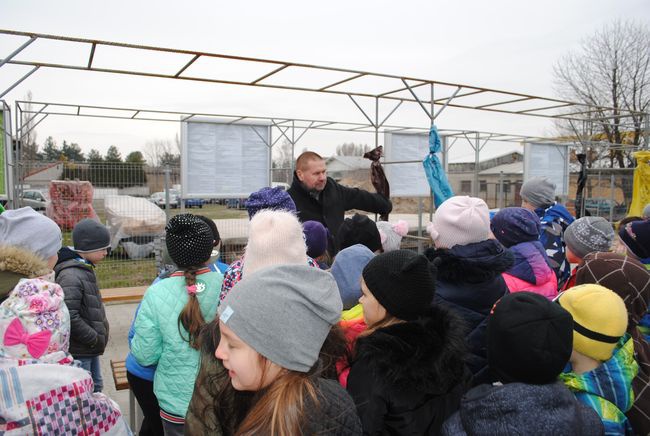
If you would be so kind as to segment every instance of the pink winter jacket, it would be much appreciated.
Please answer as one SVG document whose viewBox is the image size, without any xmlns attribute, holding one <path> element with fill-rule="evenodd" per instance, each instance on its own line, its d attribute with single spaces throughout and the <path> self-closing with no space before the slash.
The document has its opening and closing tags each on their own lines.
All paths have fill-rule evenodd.
<svg viewBox="0 0 650 436">
<path fill-rule="evenodd" d="M 507 286 L 511 293 L 523 291 L 533 292 L 542 295 L 551 300 L 558 295 L 557 278 L 551 267 L 549 266 L 547 258 L 542 246 L 537 240 L 533 242 L 526 242 L 515 245 L 508 249 L 515 255 L 515 263 L 510 269 L 502 274 Z"/>
</svg>

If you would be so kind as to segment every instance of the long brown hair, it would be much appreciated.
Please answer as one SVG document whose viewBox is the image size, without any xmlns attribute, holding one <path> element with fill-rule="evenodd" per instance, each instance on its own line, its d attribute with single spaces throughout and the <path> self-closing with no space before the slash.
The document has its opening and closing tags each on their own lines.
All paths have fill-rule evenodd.
<svg viewBox="0 0 650 436">
<path fill-rule="evenodd" d="M 268 386 L 260 391 L 260 395 L 255 399 L 252 407 L 234 433 L 238 436 L 267 435 L 290 436 L 302 433 L 305 426 L 306 408 L 317 408 L 318 404 L 317 390 L 313 381 L 313 370 L 308 373 L 303 373 L 295 371 L 286 370 Z M 261 355 L 261 364 L 264 369 L 268 367 L 268 360 Z"/>
<path fill-rule="evenodd" d="M 314 381 L 319 377 L 336 379 L 335 362 L 345 356 L 346 346 L 345 338 L 339 326 L 335 325 L 330 331 L 321 349 L 319 359 L 308 373 L 285 370 L 269 385 L 262 389 L 261 382 L 265 378 L 269 360 L 259 354 L 258 363 L 262 371 L 260 379 L 260 388 L 256 392 L 238 391 L 233 388 L 225 370 L 211 376 L 199 374 L 199 384 L 206 387 L 208 396 L 213 396 L 213 404 L 206 404 L 200 412 L 204 415 L 212 410 L 224 434 L 249 435 L 289 435 L 300 434 L 305 425 L 305 416 L 307 411 L 320 406 Z M 202 335 L 203 339 L 202 349 L 206 358 L 215 359 L 214 353 L 220 338 L 218 319 L 208 324 Z"/>
<path fill-rule="evenodd" d="M 178 328 L 181 338 L 189 343 L 191 347 L 198 350 L 200 347 L 199 339 L 201 330 L 206 323 L 203 317 L 197 297 L 194 293 L 189 293 L 188 297 L 188 301 L 178 317 Z M 184 272 L 185 281 L 187 287 L 196 285 L 196 274 L 199 268 L 197 267 L 189 267 Z M 190 335 L 186 338 L 181 329 L 181 325 Z"/>
</svg>

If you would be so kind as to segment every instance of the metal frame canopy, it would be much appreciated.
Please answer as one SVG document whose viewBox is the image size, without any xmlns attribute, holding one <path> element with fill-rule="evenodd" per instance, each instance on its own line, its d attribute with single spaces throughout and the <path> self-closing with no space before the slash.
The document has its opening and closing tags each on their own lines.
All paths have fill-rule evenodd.
<svg viewBox="0 0 650 436">
<path fill-rule="evenodd" d="M 520 93 L 412 77 L 283 61 L 106 41 L 0 29 L 0 39 L 11 40 L 17 47 L 0 61 L 0 68 L 7 65 L 31 68 L 6 89 L 0 89 L 0 99 L 41 68 L 94 72 L 175 80 L 347 96 L 369 123 L 241 116 L 45 103 L 32 115 L 32 123 L 23 123 L 21 102 L 17 102 L 16 131 L 18 142 L 28 133 L 24 128 L 33 128 L 50 114 L 170 121 L 170 116 L 180 116 L 182 121 L 198 116 L 231 118 L 233 123 L 245 120 L 269 120 L 293 146 L 309 129 L 356 131 L 375 134 L 375 145 L 379 144 L 379 132 L 426 132 L 429 128 L 400 126 L 386 124 L 390 117 L 405 103 L 420 107 L 432 124 L 446 108 L 468 109 L 500 114 L 517 115 L 567 121 L 576 133 L 575 137 L 553 139 L 466 130 L 438 130 L 453 141 L 464 137 L 475 151 L 477 163 L 479 152 L 488 141 L 524 142 L 531 141 L 590 144 L 576 130 L 575 123 L 598 124 L 613 120 L 623 129 L 644 117 L 645 145 L 650 144 L 648 114 Z M 159 60 L 134 69 L 130 62 L 135 58 Z M 91 115 L 89 109 L 122 111 L 120 115 Z M 380 101 L 394 105 L 382 120 L 379 115 Z M 360 103 L 362 97 L 374 103 L 374 113 L 368 113 Z M 68 108 L 60 113 L 53 111 L 51 107 Z M 446 152 L 452 144 L 445 144 L 443 162 L 447 157 Z M 302 129 L 299 138 L 295 138 L 296 129 Z M 76 108 L 76 113 L 70 113 L 70 107 Z M 626 147 L 622 144 L 609 144 L 618 147 Z"/>
<path fill-rule="evenodd" d="M 619 109 L 589 105 L 559 99 L 426 79 L 283 61 L 106 41 L 0 29 L 0 37 L 19 37 L 27 39 L 10 54 L 0 60 L 0 67 L 6 64 L 33 67 L 11 86 L 0 93 L 0 99 L 19 84 L 41 68 L 76 70 L 223 84 L 342 95 L 349 97 L 363 114 L 378 136 L 378 131 L 403 102 L 418 104 L 432 121 L 447 107 L 566 120 L 570 122 L 602 122 L 607 119 L 627 119 L 645 115 Z M 78 62 L 56 63 L 43 60 L 23 59 L 23 50 L 39 41 L 56 45 L 48 50 L 48 57 L 56 56 L 57 48 L 73 47 L 79 55 Z M 129 56 L 145 56 L 153 54 L 162 55 L 167 62 L 166 66 L 150 64 L 146 69 L 128 68 L 125 58 Z M 375 100 L 375 113 L 373 118 L 362 107 L 354 97 L 367 97 Z M 393 102 L 397 104 L 383 121 L 379 120 L 379 100 Z M 111 61 L 97 62 L 97 56 L 109 52 Z"/>
</svg>

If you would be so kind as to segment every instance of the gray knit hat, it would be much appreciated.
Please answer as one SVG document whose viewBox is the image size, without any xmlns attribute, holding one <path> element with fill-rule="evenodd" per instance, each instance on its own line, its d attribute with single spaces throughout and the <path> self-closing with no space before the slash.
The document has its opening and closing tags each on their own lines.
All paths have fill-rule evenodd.
<svg viewBox="0 0 650 436">
<path fill-rule="evenodd" d="M 646 205 L 643 211 L 643 217 L 646 218 L 650 218 L 650 203 Z"/>
<path fill-rule="evenodd" d="M 110 239 L 110 234 L 107 228 L 97 221 L 89 218 L 85 218 L 78 222 L 74 227 L 72 233 L 73 246 L 75 251 L 83 253 L 97 251 L 105 249 L 111 246 Z"/>
<path fill-rule="evenodd" d="M 615 237 L 615 233 L 612 226 L 608 221 L 601 217 L 586 216 L 576 220 L 567 227 L 564 233 L 565 242 L 567 247 L 577 256 L 581 258 L 592 252 L 609 252 Z"/>
<path fill-rule="evenodd" d="M 21 247 L 33 253 L 46 260 L 51 257 L 57 254 L 62 244 L 62 235 L 59 226 L 52 220 L 29 207 L 26 207 L 14 210 L 7 210 L 0 215 L 0 244 Z"/>
<path fill-rule="evenodd" d="M 556 185 L 550 179 L 543 177 L 536 177 L 528 180 L 522 184 L 520 191 L 521 197 L 536 208 L 547 207 L 551 205 L 555 202 L 555 193 Z"/>
<path fill-rule="evenodd" d="M 317 361 L 321 348 L 332 326 L 339 321 L 342 309 L 341 299 L 334 278 L 327 272 L 305 265 L 277 265 L 262 269 L 244 277 L 236 286 L 236 291 L 229 293 L 219 307 L 219 319 L 231 329 L 243 341 L 265 357 L 284 368 L 301 372 L 308 372 Z"/>
</svg>

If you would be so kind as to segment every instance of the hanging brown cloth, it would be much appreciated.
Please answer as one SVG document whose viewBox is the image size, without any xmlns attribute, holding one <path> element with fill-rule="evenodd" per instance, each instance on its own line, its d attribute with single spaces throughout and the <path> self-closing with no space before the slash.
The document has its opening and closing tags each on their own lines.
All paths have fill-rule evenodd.
<svg viewBox="0 0 650 436">
<path fill-rule="evenodd" d="M 390 187 L 381 164 L 380 159 L 383 154 L 383 146 L 379 146 L 374 149 L 365 153 L 363 157 L 372 161 L 371 166 L 371 182 L 374 187 L 376 192 L 384 196 L 388 199 L 390 199 Z M 388 221 L 388 214 L 380 214 L 380 220 L 384 221 Z"/>
<path fill-rule="evenodd" d="M 584 196 L 583 192 L 587 181 L 586 154 L 580 153 L 576 155 L 577 159 L 581 166 L 580 171 L 577 182 L 577 187 L 575 205 L 575 214 L 576 218 L 580 218 L 582 213 L 584 201 Z"/>
</svg>

